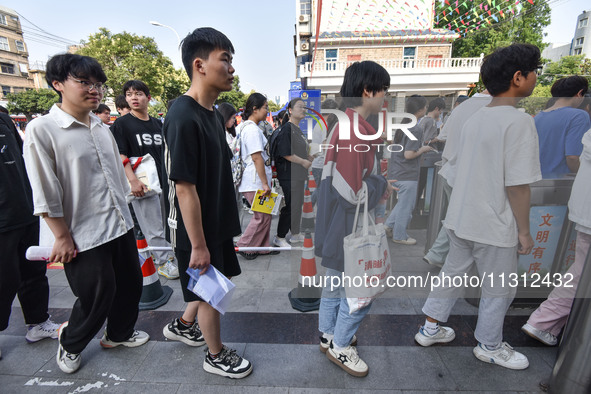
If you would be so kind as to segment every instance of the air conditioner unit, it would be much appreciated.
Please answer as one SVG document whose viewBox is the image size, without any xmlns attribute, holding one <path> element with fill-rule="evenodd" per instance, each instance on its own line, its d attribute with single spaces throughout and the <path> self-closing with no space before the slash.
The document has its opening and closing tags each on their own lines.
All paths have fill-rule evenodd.
<svg viewBox="0 0 591 394">
<path fill-rule="evenodd" d="M 308 15 L 299 15 L 299 22 L 302 23 L 308 23 L 310 19 L 310 16 Z"/>
<path fill-rule="evenodd" d="M 301 46 L 301 50 L 303 51 L 307 51 L 309 47 L 309 44 L 307 43 L 302 43 Z"/>
</svg>

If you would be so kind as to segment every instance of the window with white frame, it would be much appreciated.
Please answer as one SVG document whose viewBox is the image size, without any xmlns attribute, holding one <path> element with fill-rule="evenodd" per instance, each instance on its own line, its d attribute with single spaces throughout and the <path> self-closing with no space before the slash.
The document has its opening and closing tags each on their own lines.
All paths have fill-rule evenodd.
<svg viewBox="0 0 591 394">
<path fill-rule="evenodd" d="M 576 39 L 575 44 L 577 46 L 583 45 L 584 39 L 584 37 L 580 37 Z"/>
<path fill-rule="evenodd" d="M 1 87 L 3 96 L 7 96 L 6 95 L 11 93 L 11 89 L 10 86 L 8 86 L 2 85 Z"/>
<path fill-rule="evenodd" d="M 4 50 L 9 51 L 10 49 L 8 41 L 9 40 L 5 37 L 0 36 L 0 50 Z"/>
<path fill-rule="evenodd" d="M 25 46 L 23 41 L 15 40 L 16 47 L 17 51 L 21 52 L 25 52 Z"/>
<path fill-rule="evenodd" d="M 329 70 L 336 70 L 336 63 L 338 59 L 338 49 L 325 49 L 325 53 L 326 69 Z"/>
<path fill-rule="evenodd" d="M 7 20 L 5 15 L 4 14 L 0 14 L 0 24 L 3 25 L 7 25 Z"/>
<path fill-rule="evenodd" d="M 403 63 L 403 67 L 414 67 L 414 61 L 416 57 L 416 47 L 404 47 L 403 50 L 403 58 L 404 62 Z"/>
<path fill-rule="evenodd" d="M 584 18 L 586 19 L 582 19 L 579 21 L 578 28 L 582 28 L 587 26 L 588 22 L 588 18 Z"/>
<path fill-rule="evenodd" d="M 300 0 L 300 15 L 311 15 L 311 0 Z"/>
<path fill-rule="evenodd" d="M 574 50 L 574 54 L 577 55 L 581 55 L 582 53 L 582 48 L 577 48 Z"/>
</svg>

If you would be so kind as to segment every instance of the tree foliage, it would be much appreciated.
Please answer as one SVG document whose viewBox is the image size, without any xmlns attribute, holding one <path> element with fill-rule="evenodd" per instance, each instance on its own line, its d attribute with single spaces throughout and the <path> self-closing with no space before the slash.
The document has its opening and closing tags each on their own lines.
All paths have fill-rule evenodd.
<svg viewBox="0 0 591 394">
<path fill-rule="evenodd" d="M 546 64 L 542 74 L 538 79 L 540 84 L 551 86 L 555 81 L 564 77 L 575 75 L 586 75 L 589 80 L 589 72 L 588 68 L 591 68 L 591 63 L 589 59 L 585 60 L 583 55 L 576 55 L 574 56 L 564 56 L 557 62 L 550 62 Z"/>
<path fill-rule="evenodd" d="M 7 108 L 10 113 L 17 114 L 23 113 L 29 122 L 32 118 L 32 115 L 37 114 L 41 114 L 49 110 L 53 105 L 59 101 L 59 95 L 50 89 L 41 89 L 39 90 L 28 90 L 18 93 L 7 94 L 6 98 L 8 102 Z"/>
<path fill-rule="evenodd" d="M 453 43 L 453 57 L 478 57 L 482 52 L 486 55 L 491 53 L 497 48 L 516 43 L 527 43 L 535 45 L 542 50 L 548 45 L 543 42 L 545 34 L 542 30 L 550 24 L 550 8 L 545 0 L 532 0 L 533 3 L 525 2 L 521 3 L 523 7 L 519 13 L 514 16 L 511 12 L 505 11 L 505 18 L 499 17 L 499 22 L 490 24 L 482 22 L 479 29 L 470 31 L 464 34 L 460 31 L 461 37 Z M 474 15 L 488 16 L 480 7 L 485 5 L 490 7 L 490 0 L 475 0 L 471 2 L 463 2 L 466 8 L 462 7 L 462 18 L 470 19 L 473 24 L 476 19 Z M 459 19 L 459 14 L 448 14 L 447 20 L 440 18 L 436 27 L 449 29 L 451 21 Z M 436 13 L 440 14 L 448 5 L 438 1 L 436 5 Z"/>
<path fill-rule="evenodd" d="M 89 36 L 88 41 L 83 42 L 84 46 L 76 53 L 96 58 L 102 66 L 108 79 L 107 84 L 112 90 L 114 96 L 122 93 L 122 88 L 125 82 L 132 79 L 142 80 L 149 87 L 152 97 L 158 100 L 168 100 L 181 94 L 188 89 L 189 81 L 183 71 L 175 70 L 170 59 L 159 50 L 153 38 L 141 36 L 126 32 L 114 34 L 106 28 L 100 28 L 98 33 Z"/>
</svg>

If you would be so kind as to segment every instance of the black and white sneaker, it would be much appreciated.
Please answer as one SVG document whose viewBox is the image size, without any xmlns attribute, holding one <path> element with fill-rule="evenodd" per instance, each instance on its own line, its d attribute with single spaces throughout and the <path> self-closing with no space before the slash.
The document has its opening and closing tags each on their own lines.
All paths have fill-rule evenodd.
<svg viewBox="0 0 591 394">
<path fill-rule="evenodd" d="M 194 323 L 191 327 L 187 329 L 183 328 L 178 318 L 177 318 L 163 328 L 163 334 L 167 339 L 171 340 L 180 341 L 190 346 L 198 347 L 204 345 L 205 343 L 202 333 L 197 322 Z"/>
<path fill-rule="evenodd" d="M 210 373 L 235 379 L 243 378 L 249 375 L 252 371 L 252 364 L 247 360 L 237 355 L 235 350 L 231 349 L 224 345 L 222 350 L 216 358 L 211 357 L 208 350 L 203 365 L 204 370 Z"/>
</svg>

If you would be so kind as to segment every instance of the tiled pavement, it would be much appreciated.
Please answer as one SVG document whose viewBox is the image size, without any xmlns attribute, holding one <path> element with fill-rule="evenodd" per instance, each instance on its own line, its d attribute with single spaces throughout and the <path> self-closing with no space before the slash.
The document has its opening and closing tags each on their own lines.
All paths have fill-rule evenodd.
<svg viewBox="0 0 591 394">
<path fill-rule="evenodd" d="M 344 393 L 386 392 L 403 393 L 487 392 L 491 393 L 540 392 L 538 383 L 550 375 L 557 349 L 544 347 L 520 332 L 519 328 L 533 309 L 511 309 L 505 322 L 504 339 L 529 357 L 530 367 L 524 371 L 513 371 L 480 362 L 472 355 L 477 308 L 460 299 L 454 308 L 449 323 L 457 332 L 457 339 L 449 345 L 423 348 L 414 343 L 413 337 L 423 320 L 421 308 L 429 289 L 390 289 L 374 305 L 358 331 L 360 355 L 371 368 L 367 378 L 353 378 L 330 362 L 319 352 L 317 342 L 317 312 L 303 313 L 291 309 L 287 294 L 297 281 L 300 256 L 294 252 L 260 258 L 252 261 L 241 260 L 243 274 L 233 279 L 237 287 L 231 308 L 222 320 L 222 338 L 253 363 L 255 369 L 250 377 L 237 381 L 207 374 L 202 369 L 204 350 L 165 340 L 161 331 L 163 326 L 185 308 L 178 282 L 161 279 L 162 283 L 175 289 L 168 303 L 157 310 L 141 312 L 137 327 L 146 330 L 153 339 L 147 344 L 138 348 L 101 349 L 97 339 L 93 340 L 82 354 L 82 368 L 73 375 L 61 373 L 55 362 L 56 341 L 45 340 L 29 345 L 24 339 L 24 324 L 20 306 L 15 299 L 10 327 L 0 334 L 0 393 L 40 392 L 49 393 L 111 392 L 116 393 L 179 393 L 183 392 L 218 393 Z M 419 275 L 436 274 L 437 270 L 421 262 L 426 230 L 410 230 L 411 235 L 419 240 L 416 246 L 391 245 L 394 273 Z M 66 320 L 74 299 L 62 270 L 48 270 L 51 289 L 50 306 L 54 321 Z"/>
</svg>

